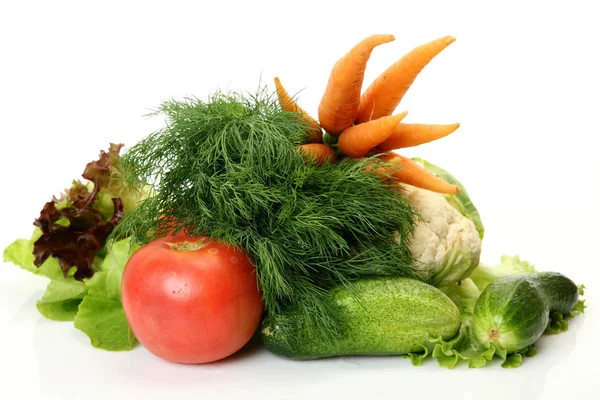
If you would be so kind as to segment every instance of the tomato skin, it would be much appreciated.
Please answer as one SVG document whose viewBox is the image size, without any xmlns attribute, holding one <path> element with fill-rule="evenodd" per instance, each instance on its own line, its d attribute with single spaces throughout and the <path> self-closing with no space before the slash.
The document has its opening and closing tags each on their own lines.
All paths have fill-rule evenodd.
<svg viewBox="0 0 600 400">
<path fill-rule="evenodd" d="M 172 362 L 201 364 L 215 361 L 233 354 L 249 341 L 259 325 L 263 311 L 262 295 L 259 289 L 255 269 L 245 252 L 228 245 L 203 237 L 178 236 L 158 238 L 135 252 L 125 266 L 122 283 L 122 299 L 124 311 L 133 332 L 142 345 L 158 357 Z"/>
</svg>

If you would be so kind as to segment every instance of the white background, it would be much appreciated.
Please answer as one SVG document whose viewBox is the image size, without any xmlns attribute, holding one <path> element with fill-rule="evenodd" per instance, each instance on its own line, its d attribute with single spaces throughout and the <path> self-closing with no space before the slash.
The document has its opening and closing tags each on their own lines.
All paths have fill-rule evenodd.
<svg viewBox="0 0 600 400">
<path fill-rule="evenodd" d="M 44 320 L 34 307 L 47 282 L 8 264 L 0 264 L 0 387 L 5 398 L 115 399 L 120 398 L 340 398 L 549 399 L 569 397 L 595 399 L 600 390 L 596 372 L 599 292 L 600 211 L 598 206 L 599 58 L 600 31 L 593 1 L 408 2 L 394 1 L 256 1 L 120 2 L 6 1 L 0 7 L 0 69 L 1 201 L 0 246 L 4 248 L 17 237 L 28 237 L 43 204 L 70 184 L 110 141 L 130 145 L 163 124 L 161 120 L 142 117 L 164 99 L 195 95 L 202 98 L 218 88 L 255 91 L 260 79 L 271 87 L 276 74 L 291 93 L 299 93 L 299 104 L 314 116 L 333 63 L 362 38 L 377 33 L 392 33 L 397 41 L 375 48 L 366 72 L 365 85 L 411 48 L 449 33 L 457 38 L 418 78 L 398 108 L 410 110 L 405 122 L 461 123 L 460 129 L 443 140 L 404 151 L 407 156 L 420 156 L 442 166 L 461 179 L 481 213 L 486 229 L 482 261 L 495 264 L 501 254 L 519 254 L 542 270 L 558 271 L 587 286 L 588 312 L 572 322 L 569 332 L 540 340 L 537 355 L 515 370 L 504 370 L 497 364 L 481 370 L 440 368 L 433 361 L 418 369 L 402 358 L 341 358 L 308 362 L 282 360 L 260 349 L 244 352 L 222 362 L 198 367 L 163 363 L 141 347 L 127 353 L 110 353 L 91 348 L 86 337 L 70 324 Z"/>
</svg>

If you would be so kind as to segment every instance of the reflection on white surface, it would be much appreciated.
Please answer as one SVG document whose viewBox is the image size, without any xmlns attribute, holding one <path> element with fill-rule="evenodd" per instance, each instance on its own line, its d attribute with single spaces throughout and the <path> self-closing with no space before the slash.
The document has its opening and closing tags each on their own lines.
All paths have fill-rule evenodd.
<svg viewBox="0 0 600 400">
<path fill-rule="evenodd" d="M 570 321 L 570 331 L 557 335 L 545 336 L 537 343 L 538 353 L 534 358 L 526 359 L 521 368 L 512 370 L 501 369 L 498 360 L 483 369 L 470 369 L 461 364 L 452 370 L 441 369 L 433 359 L 421 367 L 413 367 L 408 360 L 398 357 L 343 357 L 311 361 L 293 361 L 274 356 L 258 346 L 248 348 L 223 361 L 204 365 L 182 365 L 169 363 L 157 358 L 140 346 L 130 352 L 112 353 L 92 348 L 87 337 L 69 322 L 55 322 L 44 319 L 36 310 L 35 303 L 42 296 L 46 283 L 44 279 L 27 274 L 10 265 L 2 264 L 0 270 L 0 320 L 3 349 L 2 359 L 6 373 L 0 374 L 0 384 L 6 393 L 19 393 L 15 398 L 108 399 L 213 399 L 270 399 L 340 398 L 341 394 L 349 398 L 472 399 L 545 399 L 572 398 L 595 399 L 600 391 L 600 383 L 595 374 L 597 368 L 594 351 L 600 319 L 597 305 L 600 301 L 600 288 L 592 278 L 585 280 L 587 312 Z"/>
<path fill-rule="evenodd" d="M 31 290 L 31 288 L 27 288 L 32 292 L 27 296 L 22 296 L 25 300 L 12 314 L 9 323 L 14 324 L 26 324 L 24 323 L 33 324 L 41 315 L 39 314 L 32 314 L 32 310 L 36 310 L 36 304 L 38 300 L 42 297 L 43 293 L 43 289 L 39 291 Z"/>
<path fill-rule="evenodd" d="M 125 398 L 170 399 L 176 394 L 176 399 L 221 398 L 239 399 L 242 392 L 245 399 L 255 398 L 302 399 L 340 398 L 341 394 L 350 398 L 441 398 L 450 400 L 469 399 L 550 399 L 576 395 L 581 399 L 594 398 L 600 390 L 592 348 L 600 319 L 597 310 L 598 291 L 592 281 L 585 296 L 589 306 L 585 313 L 571 321 L 569 332 L 544 337 L 537 344 L 538 354 L 513 370 L 501 369 L 498 360 L 481 369 L 469 369 L 464 363 L 451 370 L 441 369 L 433 359 L 421 367 L 413 367 L 408 360 L 398 357 L 342 357 L 310 361 L 293 361 L 274 356 L 255 344 L 222 361 L 204 365 L 184 365 L 169 363 L 159 359 L 140 346 L 132 351 L 112 353 L 92 348 L 87 337 L 68 322 L 63 323 L 46 320 L 36 311 L 35 304 L 46 284 L 42 279 L 13 270 L 0 281 L 0 292 L 8 299 L 25 299 L 21 301 L 4 302 L 0 315 L 6 323 L 2 327 L 4 349 L 3 360 L 12 373 L 0 375 L 0 383 L 6 388 L 17 388 L 23 398 L 97 399 L 110 400 Z"/>
<path fill-rule="evenodd" d="M 165 398 L 176 391 L 178 399 L 209 395 L 221 398 L 234 398 L 244 391 L 246 398 L 268 398 L 275 393 L 281 393 L 283 399 L 326 398 L 342 393 L 351 393 L 354 399 L 393 395 L 399 398 L 408 393 L 420 393 L 451 400 L 476 399 L 545 399 L 549 372 L 560 365 L 575 349 L 579 332 L 585 324 L 585 318 L 574 319 L 570 331 L 560 335 L 543 337 L 538 344 L 539 352 L 537 356 L 526 360 L 521 368 L 512 370 L 502 369 L 497 360 L 484 369 L 469 369 L 464 363 L 451 370 L 441 369 L 433 359 L 421 367 L 413 367 L 408 360 L 400 357 L 342 357 L 309 361 L 294 361 L 274 356 L 255 344 L 222 361 L 203 365 L 172 364 L 159 359 L 139 346 L 132 352 L 114 353 L 93 349 L 85 336 L 67 323 L 58 323 L 47 321 L 40 317 L 33 330 L 33 345 L 37 359 L 37 373 L 41 389 L 45 395 L 54 398 L 76 398 L 80 396 L 104 398 L 131 393 L 148 398 Z"/>
<path fill-rule="evenodd" d="M 594 372 L 597 368 L 594 351 L 600 319 L 597 305 L 600 301 L 600 289 L 592 278 L 586 283 L 587 312 L 571 321 L 569 332 L 544 337 L 537 344 L 538 354 L 513 370 L 501 369 L 498 361 L 483 369 L 470 369 L 461 364 L 452 370 L 441 369 L 433 359 L 421 367 L 413 367 L 408 360 L 398 357 L 343 357 L 311 361 L 295 361 L 279 358 L 256 346 L 248 348 L 223 361 L 204 365 L 182 365 L 169 363 L 159 359 L 140 346 L 129 352 L 112 353 L 92 348 L 87 337 L 69 322 L 55 322 L 44 319 L 36 310 L 35 303 L 42 295 L 46 284 L 45 280 L 25 273 L 10 265 L 2 264 L 0 271 L 0 295 L 3 300 L 0 310 L 0 318 L 3 349 L 2 360 L 8 373 L 0 374 L 0 383 L 7 393 L 18 391 L 19 398 L 101 399 L 112 400 L 124 398 L 171 399 L 176 394 L 176 400 L 207 398 L 240 399 L 266 399 L 341 398 L 340 393 L 350 398 L 441 398 L 450 400 L 467 399 L 548 399 L 574 397 L 581 399 L 594 399 L 600 391 L 600 382 Z"/>
</svg>

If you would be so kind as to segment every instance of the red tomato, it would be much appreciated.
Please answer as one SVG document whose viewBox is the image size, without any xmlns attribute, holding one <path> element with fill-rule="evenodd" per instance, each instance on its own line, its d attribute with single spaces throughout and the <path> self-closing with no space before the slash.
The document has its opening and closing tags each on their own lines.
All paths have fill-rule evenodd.
<svg viewBox="0 0 600 400">
<path fill-rule="evenodd" d="M 262 296 L 258 286 L 254 268 L 245 252 L 228 245 L 203 237 L 168 236 L 152 241 L 135 252 L 125 266 L 122 283 L 122 300 L 125 314 L 134 334 L 143 346 L 162 359 L 182 363 L 207 363 L 227 357 L 237 351 L 248 342 L 259 325 L 263 310 Z"/>
</svg>

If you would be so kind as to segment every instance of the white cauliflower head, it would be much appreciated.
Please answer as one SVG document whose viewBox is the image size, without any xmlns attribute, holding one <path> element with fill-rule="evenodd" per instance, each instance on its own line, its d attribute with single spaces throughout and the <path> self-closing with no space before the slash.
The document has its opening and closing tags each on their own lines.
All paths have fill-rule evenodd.
<svg viewBox="0 0 600 400">
<path fill-rule="evenodd" d="M 459 281 L 469 277 L 471 273 L 478 265 L 481 251 L 481 239 L 474 223 L 460 212 L 447 201 L 445 195 L 407 185 L 405 195 L 419 213 L 422 220 L 416 225 L 410 247 L 412 255 L 419 263 L 420 272 L 435 286 L 439 286 Z"/>
</svg>

